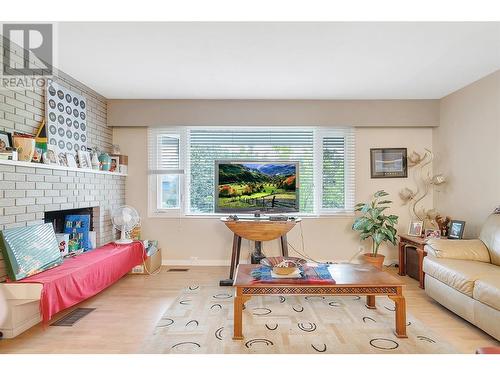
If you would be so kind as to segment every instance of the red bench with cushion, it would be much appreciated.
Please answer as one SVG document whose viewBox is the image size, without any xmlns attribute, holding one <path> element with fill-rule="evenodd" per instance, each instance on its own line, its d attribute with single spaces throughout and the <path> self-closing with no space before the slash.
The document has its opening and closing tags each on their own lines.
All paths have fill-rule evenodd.
<svg viewBox="0 0 500 375">
<path fill-rule="evenodd" d="M 15 282 L 4 284 L 6 287 L 10 284 L 42 284 L 40 299 L 40 310 L 43 322 L 47 322 L 57 313 L 67 308 L 75 305 L 97 294 L 117 281 L 126 274 L 134 267 L 142 263 L 145 258 L 145 252 L 142 242 L 136 241 L 126 245 L 118 245 L 111 243 L 69 259 L 65 260 L 63 264 L 57 267 Z"/>
</svg>

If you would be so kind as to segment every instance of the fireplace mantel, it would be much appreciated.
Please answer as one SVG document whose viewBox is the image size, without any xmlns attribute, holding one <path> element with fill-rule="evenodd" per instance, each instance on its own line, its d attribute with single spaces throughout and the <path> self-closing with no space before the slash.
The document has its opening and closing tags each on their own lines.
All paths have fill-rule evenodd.
<svg viewBox="0 0 500 375">
<path fill-rule="evenodd" d="M 127 176 L 127 174 L 115 172 L 104 171 L 98 170 L 77 168 L 39 163 L 26 162 L 22 161 L 2 160 L 0 158 L 0 165 L 9 165 L 22 167 L 39 168 L 43 169 L 60 170 L 69 171 L 90 173 L 99 174 L 105 174 L 117 176 Z"/>
</svg>

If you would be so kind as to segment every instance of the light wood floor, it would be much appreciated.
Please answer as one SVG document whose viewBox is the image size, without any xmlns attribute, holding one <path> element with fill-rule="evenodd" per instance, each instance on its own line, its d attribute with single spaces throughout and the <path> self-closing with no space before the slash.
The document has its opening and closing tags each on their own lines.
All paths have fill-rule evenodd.
<svg viewBox="0 0 500 375">
<path fill-rule="evenodd" d="M 168 267 L 163 267 L 161 274 L 151 276 L 129 275 L 96 296 L 82 303 L 77 307 L 91 307 L 97 309 L 72 327 L 44 327 L 40 324 L 14 339 L 0 340 L 0 353 L 136 353 L 144 341 L 151 337 L 153 330 L 162 314 L 174 300 L 180 290 L 190 285 L 211 286 L 218 285 L 218 281 L 227 276 L 227 267 L 190 267 L 188 272 L 167 272 Z M 499 345 L 498 341 L 441 306 L 426 295 L 424 291 L 418 288 L 418 282 L 408 277 L 400 277 L 406 284 L 405 293 L 408 313 L 429 327 L 438 335 L 464 353 L 473 353 L 477 347 Z M 58 319 L 69 311 L 64 311 L 54 318 Z M 397 276 L 395 268 L 386 269 Z"/>
</svg>

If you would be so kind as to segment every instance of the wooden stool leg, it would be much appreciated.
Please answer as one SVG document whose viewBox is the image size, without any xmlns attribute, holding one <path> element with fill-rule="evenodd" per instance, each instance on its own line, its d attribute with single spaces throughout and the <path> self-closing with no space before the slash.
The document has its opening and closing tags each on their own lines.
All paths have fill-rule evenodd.
<svg viewBox="0 0 500 375">
<path fill-rule="evenodd" d="M 366 304 L 365 306 L 369 309 L 376 309 L 375 299 L 375 295 L 367 295 L 366 298 Z"/>
<path fill-rule="evenodd" d="M 238 250 L 238 240 L 240 245 L 241 243 L 241 239 L 238 235 L 234 234 L 233 238 L 232 253 L 230 271 L 229 279 L 233 279 L 236 266 L 236 261 Z"/>
<path fill-rule="evenodd" d="M 281 248 L 282 252 L 282 256 L 287 257 L 288 257 L 288 247 L 287 236 L 285 233 L 284 235 L 280 237 Z"/>
<path fill-rule="evenodd" d="M 236 258 L 235 260 L 234 273 L 236 270 L 240 260 L 241 246 L 242 238 L 239 236 L 238 236 L 236 248 Z"/>
</svg>

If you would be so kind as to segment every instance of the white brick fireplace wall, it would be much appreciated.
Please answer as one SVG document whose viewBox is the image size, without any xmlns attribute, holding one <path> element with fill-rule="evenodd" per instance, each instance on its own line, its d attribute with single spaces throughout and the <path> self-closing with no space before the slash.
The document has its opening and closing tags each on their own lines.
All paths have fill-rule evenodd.
<svg viewBox="0 0 500 375">
<path fill-rule="evenodd" d="M 110 209 L 125 203 L 125 176 L 48 168 L 32 163 L 26 163 L 26 165 L 10 165 L 0 164 L 0 229 L 43 223 L 44 211 L 51 211 L 85 207 L 100 207 L 98 217 L 94 217 L 94 226 L 99 226 L 97 243 L 102 244 L 113 239 L 114 235 L 110 220 Z M 0 130 L 11 132 L 17 131 L 35 134 L 36 130 L 45 116 L 45 90 L 37 88 L 6 88 L 0 84 Z M 112 129 L 107 126 L 107 107 L 106 98 L 63 72 L 55 70 L 52 79 L 60 84 L 85 97 L 87 101 L 88 146 L 110 152 L 112 144 Z M 23 51 L 19 46 L 11 46 L 15 53 L 14 57 L 22 61 Z M 0 281 L 4 280 L 6 272 L 3 260 L 0 253 Z M 0 35 L 0 50 L 4 53 L 11 47 Z"/>
<path fill-rule="evenodd" d="M 99 207 L 99 215 L 94 217 L 94 226 L 98 235 L 97 244 L 103 244 L 114 239 L 115 235 L 110 218 L 110 210 L 125 203 L 125 177 L 110 174 L 37 168 L 36 164 L 24 166 L 0 165 L 0 229 L 40 224 L 44 222 L 44 213 L 48 211 L 54 211 L 87 207 Z M 0 254 L 0 282 L 5 278 L 5 267 Z"/>
</svg>

